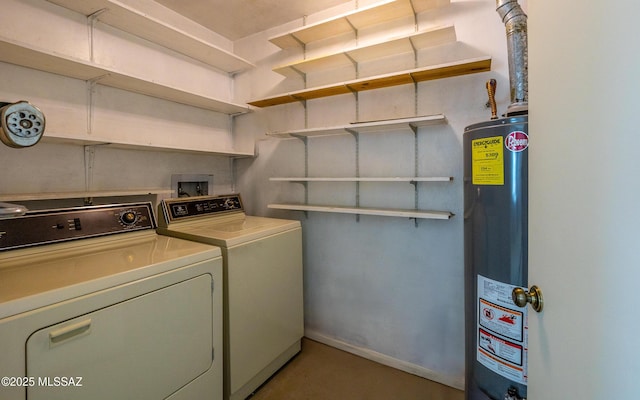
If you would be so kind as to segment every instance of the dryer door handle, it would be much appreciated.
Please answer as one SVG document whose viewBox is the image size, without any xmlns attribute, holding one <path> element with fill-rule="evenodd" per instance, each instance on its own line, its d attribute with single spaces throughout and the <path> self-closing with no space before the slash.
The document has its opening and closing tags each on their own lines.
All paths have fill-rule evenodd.
<svg viewBox="0 0 640 400">
<path fill-rule="evenodd" d="M 51 346 L 60 344 L 72 338 L 88 334 L 90 331 L 92 319 L 87 319 L 64 327 L 59 329 L 54 330 L 49 333 L 49 338 Z"/>
</svg>

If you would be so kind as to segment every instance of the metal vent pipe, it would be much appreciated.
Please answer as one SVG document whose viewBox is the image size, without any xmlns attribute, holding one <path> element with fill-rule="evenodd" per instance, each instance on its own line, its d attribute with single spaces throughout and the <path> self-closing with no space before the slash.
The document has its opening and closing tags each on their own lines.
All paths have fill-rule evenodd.
<svg viewBox="0 0 640 400">
<path fill-rule="evenodd" d="M 517 0 L 496 0 L 496 10 L 500 16 L 506 28 L 508 55 L 510 90 L 511 103 L 508 107 L 507 111 L 507 115 L 520 114 L 528 113 L 528 61 L 527 38 L 527 15 L 524 13 Z"/>
</svg>

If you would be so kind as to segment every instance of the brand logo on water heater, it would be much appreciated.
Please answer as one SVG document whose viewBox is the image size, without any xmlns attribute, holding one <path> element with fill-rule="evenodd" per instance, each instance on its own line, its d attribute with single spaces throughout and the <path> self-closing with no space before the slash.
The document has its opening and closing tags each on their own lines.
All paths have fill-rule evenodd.
<svg viewBox="0 0 640 400">
<path fill-rule="evenodd" d="M 520 152 L 525 150 L 528 146 L 528 140 L 529 140 L 528 136 L 525 132 L 519 131 L 513 131 L 506 137 L 505 142 L 505 147 L 509 150 L 513 152 Z"/>
</svg>

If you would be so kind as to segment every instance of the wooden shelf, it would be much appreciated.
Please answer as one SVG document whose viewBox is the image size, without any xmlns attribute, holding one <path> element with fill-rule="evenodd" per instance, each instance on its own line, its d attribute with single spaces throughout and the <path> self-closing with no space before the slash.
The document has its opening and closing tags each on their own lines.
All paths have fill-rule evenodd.
<svg viewBox="0 0 640 400">
<path fill-rule="evenodd" d="M 10 39 L 0 37 L 0 61 L 87 81 L 94 80 L 99 84 L 142 94 L 175 102 L 231 115 L 245 113 L 250 111 L 248 106 L 236 104 L 192 93 L 173 87 L 122 73 L 110 68 L 86 61 L 62 55 Z"/>
<path fill-rule="evenodd" d="M 453 177 L 273 177 L 271 181 L 305 183 L 305 199 L 308 195 L 308 182 L 355 182 L 358 193 L 355 207 L 302 204 L 268 204 L 269 208 L 287 210 L 382 216 L 448 220 L 453 216 L 452 212 L 417 210 L 417 182 L 451 182 Z M 383 88 L 486 71 L 490 70 L 491 58 L 487 56 L 434 65 L 299 90 L 249 102 L 254 107 L 265 107 L 338 95 Z M 315 24 L 311 24 L 270 39 L 272 43 L 282 48 L 302 47 L 306 53 L 306 44 L 346 33 L 356 33 L 362 28 L 405 17 L 412 17 L 417 24 L 416 14 L 426 10 L 448 4 L 451 0 L 384 0 L 370 6 L 361 8 Z M 455 28 L 450 25 L 418 32 L 369 45 L 345 49 L 339 52 L 291 63 L 272 70 L 285 76 L 305 76 L 309 73 L 353 66 L 357 69 L 359 63 L 383 59 L 394 55 L 411 53 L 417 57 L 417 52 L 427 47 L 456 42 Z M 410 132 L 416 134 L 416 169 L 417 165 L 417 137 L 418 127 L 446 123 L 446 116 L 440 114 L 434 115 L 351 123 L 344 125 L 266 133 L 270 136 L 280 138 L 304 138 L 308 137 L 350 134 L 354 135 L 357 149 L 361 133 L 395 132 L 399 131 Z M 359 187 L 361 182 L 401 182 L 414 184 L 416 209 L 395 209 L 359 207 Z M 305 140 L 305 166 L 307 161 L 307 151 L 308 141 Z M 356 172 L 359 166 L 358 150 L 356 152 Z"/>
<path fill-rule="evenodd" d="M 331 127 L 326 127 L 312 128 L 280 132 L 268 132 L 267 135 L 272 137 L 283 138 L 321 136 L 326 136 L 343 134 L 347 134 L 351 132 L 364 133 L 375 133 L 394 130 L 412 130 L 420 127 L 447 123 L 446 117 L 440 113 L 435 115 L 385 120 L 355 123 Z"/>
<path fill-rule="evenodd" d="M 0 194 L 0 201 L 12 202 L 13 201 L 55 200 L 77 198 L 104 197 L 138 196 L 145 195 L 173 194 L 175 190 L 165 189 L 151 188 L 149 189 L 123 190 L 99 191 L 85 191 L 63 192 L 37 193 L 7 194 Z"/>
<path fill-rule="evenodd" d="M 256 66 L 252 63 L 239 57 L 228 51 L 197 37 L 194 33 L 206 29 L 165 7 L 148 2 L 144 10 L 135 8 L 129 0 L 47 0 L 50 2 L 88 16 L 100 11 L 97 19 L 107 24 L 205 63 L 228 73 L 233 73 Z"/>
<path fill-rule="evenodd" d="M 449 4 L 450 0 L 386 0 L 345 13 L 329 19 L 293 30 L 269 39 L 272 43 L 283 49 L 302 46 L 312 42 L 350 32 L 356 31 L 364 27 L 371 26 L 401 18 L 411 16 L 424 11 Z"/>
<path fill-rule="evenodd" d="M 451 212 L 445 211 L 434 211 L 418 210 L 396 209 L 369 208 L 357 207 L 340 207 L 313 205 L 291 204 L 269 204 L 267 208 L 275 209 L 318 212 L 337 213 L 347 214 L 366 215 L 397 217 L 403 217 L 419 219 L 432 219 L 447 220 L 454 216 Z"/>
<path fill-rule="evenodd" d="M 248 102 L 248 104 L 258 107 L 265 107 L 337 95 L 376 89 L 431 80 L 489 71 L 491 67 L 491 57 L 487 56 L 441 64 L 360 79 L 286 93 Z"/>
<path fill-rule="evenodd" d="M 449 182 L 453 180 L 453 177 L 271 177 L 269 181 L 298 182 L 395 182 L 404 183 L 427 182 Z"/>
<path fill-rule="evenodd" d="M 274 68 L 273 71 L 288 77 L 296 77 L 301 74 L 343 67 L 399 54 L 412 53 L 425 48 L 448 43 L 454 43 L 456 39 L 455 26 L 449 25 L 419 32 L 378 43 L 366 46 L 349 48 L 341 52 L 296 62 Z"/>
</svg>

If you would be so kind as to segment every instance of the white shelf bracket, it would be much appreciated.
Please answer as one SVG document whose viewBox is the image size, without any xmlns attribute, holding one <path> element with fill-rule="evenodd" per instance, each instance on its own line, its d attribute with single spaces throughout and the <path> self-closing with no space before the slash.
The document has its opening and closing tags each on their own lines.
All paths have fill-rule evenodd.
<svg viewBox="0 0 640 400">
<path fill-rule="evenodd" d="M 354 95 L 355 101 L 355 120 L 356 122 L 360 121 L 359 114 L 360 116 L 359 103 L 359 91 L 355 90 L 352 88 L 348 86 L 347 85 L 347 89 Z"/>
<path fill-rule="evenodd" d="M 290 35 L 301 47 L 303 50 L 303 58 L 306 59 L 306 44 L 296 36 L 293 34 L 291 35 Z"/>
<path fill-rule="evenodd" d="M 84 150 L 85 188 L 87 192 L 91 191 L 93 176 L 93 171 L 95 156 L 95 146 L 91 145 L 85 145 Z M 84 201 L 84 205 L 92 205 L 92 197 L 86 197 Z"/>
<path fill-rule="evenodd" d="M 409 128 L 413 131 L 414 137 L 414 176 L 418 178 L 419 168 L 419 146 L 418 127 L 414 124 L 409 123 Z M 416 180 L 410 183 L 412 183 L 414 187 L 414 206 L 417 210 L 419 206 L 419 190 Z M 414 109 L 415 115 L 418 115 L 418 83 L 414 81 Z M 417 217 L 414 221 L 414 226 L 417 228 L 419 224 Z M 417 62 L 417 51 L 416 54 L 416 64 Z"/>
<path fill-rule="evenodd" d="M 91 14 L 87 16 L 87 20 L 89 39 L 90 61 L 95 63 L 94 54 L 94 35 L 95 23 L 100 15 L 108 11 L 107 7 L 102 9 L 98 10 Z"/>
<path fill-rule="evenodd" d="M 412 124 L 409 125 L 414 135 L 414 177 L 418 177 L 419 167 L 419 142 L 418 127 Z M 417 182 L 415 180 L 410 183 L 414 185 L 414 208 L 417 209 L 419 208 L 419 192 Z M 418 227 L 418 220 L 417 218 L 413 221 L 416 228 Z"/>
<path fill-rule="evenodd" d="M 345 18 L 346 21 L 353 31 L 355 39 L 356 46 L 358 46 L 359 42 L 359 32 L 357 28 L 358 27 L 355 27 L 349 18 Z"/>
<path fill-rule="evenodd" d="M 355 177 L 358 178 L 360 177 L 359 169 L 360 159 L 360 135 L 358 131 L 352 129 L 346 128 L 345 130 L 353 136 L 355 140 Z M 360 207 L 360 180 L 355 181 L 356 189 L 355 207 L 358 208 Z M 356 221 L 359 222 L 360 220 L 360 215 L 356 213 Z"/>
<path fill-rule="evenodd" d="M 290 66 L 289 68 L 296 73 L 302 78 L 305 83 L 305 89 L 306 87 L 306 73 L 302 71 L 294 66 Z"/>
<path fill-rule="evenodd" d="M 305 129 L 308 128 L 308 115 L 307 100 L 303 98 L 292 95 L 293 98 L 303 106 L 304 110 L 304 125 Z"/>
<path fill-rule="evenodd" d="M 416 68 L 417 69 L 419 65 L 418 58 L 418 50 L 415 44 L 413 39 L 411 39 L 409 40 L 414 56 L 414 68 Z"/>
<path fill-rule="evenodd" d="M 109 74 L 105 74 L 91 79 L 86 81 L 87 85 L 87 134 L 91 135 L 92 131 L 93 121 L 94 101 L 95 87 L 98 82 Z"/>
<path fill-rule="evenodd" d="M 418 21 L 416 9 L 413 3 L 413 0 L 410 0 L 409 3 L 412 9 L 413 13 L 415 29 L 416 32 L 419 31 Z"/>
<path fill-rule="evenodd" d="M 108 11 L 107 7 L 91 13 L 87 17 L 88 40 L 89 46 L 89 57 L 91 62 L 95 62 L 94 51 L 94 37 L 95 23 L 100 15 Z M 95 83 L 107 75 L 101 75 L 103 76 L 96 77 L 88 81 L 87 80 L 88 86 L 87 131 L 88 135 L 92 133 L 93 107 L 93 96 Z"/>
<path fill-rule="evenodd" d="M 291 136 L 301 140 L 304 145 L 304 174 L 305 178 L 309 178 L 309 166 L 308 162 L 309 158 L 308 147 L 308 137 L 300 135 L 293 134 Z M 304 204 L 308 204 L 308 185 L 306 181 L 302 182 L 304 187 Z M 304 211 L 305 218 L 309 217 L 308 216 L 308 212 Z"/>
<path fill-rule="evenodd" d="M 84 147 L 84 161 L 85 183 L 85 188 L 86 192 L 91 192 L 93 184 L 93 176 L 95 157 L 95 150 L 97 146 L 104 146 L 109 144 L 105 143 L 104 144 L 86 145 Z M 92 205 L 93 201 L 93 197 L 85 197 L 84 201 L 85 205 Z"/>
<path fill-rule="evenodd" d="M 345 53 L 345 57 L 353 64 L 355 71 L 356 79 L 358 79 L 360 78 L 359 69 L 359 65 L 357 61 L 351 56 L 350 55 Z"/>
<path fill-rule="evenodd" d="M 419 107 L 418 106 L 418 99 L 419 101 L 418 94 L 418 83 L 416 82 L 414 82 L 414 115 L 419 115 L 418 112 Z M 414 128 L 412 125 L 412 129 Z"/>
<path fill-rule="evenodd" d="M 306 59 L 306 43 L 300 39 L 293 33 L 292 33 L 287 36 L 289 36 L 299 45 L 300 45 L 303 50 L 303 58 Z M 307 25 L 307 15 L 305 15 L 301 18 L 303 19 L 302 23 L 303 27 Z"/>
</svg>

